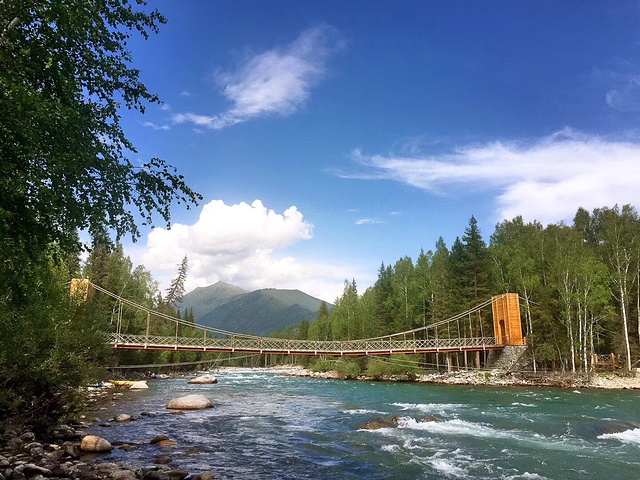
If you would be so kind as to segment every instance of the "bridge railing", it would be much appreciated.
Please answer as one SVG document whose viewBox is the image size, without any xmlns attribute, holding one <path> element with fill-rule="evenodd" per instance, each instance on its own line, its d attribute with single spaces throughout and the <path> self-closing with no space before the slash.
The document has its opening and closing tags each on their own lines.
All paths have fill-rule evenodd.
<svg viewBox="0 0 640 480">
<path fill-rule="evenodd" d="M 321 353 L 346 354 L 353 353 L 396 352 L 409 352 L 431 350 L 461 350 L 496 346 L 495 337 L 423 339 L 393 339 L 392 337 L 360 340 L 336 341 L 288 340 L 284 339 L 234 336 L 222 338 L 210 337 L 177 337 L 153 336 L 111 333 L 107 334 L 109 343 L 116 347 L 143 348 L 183 349 L 206 350 L 271 352 L 316 354 Z"/>
</svg>

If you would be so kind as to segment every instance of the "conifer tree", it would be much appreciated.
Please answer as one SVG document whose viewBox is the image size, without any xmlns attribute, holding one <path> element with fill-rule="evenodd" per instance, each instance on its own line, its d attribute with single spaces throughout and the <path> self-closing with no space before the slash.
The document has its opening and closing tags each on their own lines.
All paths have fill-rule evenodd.
<svg viewBox="0 0 640 480">
<path fill-rule="evenodd" d="M 482 238 L 476 219 L 472 216 L 462 238 L 464 247 L 463 252 L 463 268 L 461 278 L 463 295 L 468 307 L 474 306 L 479 302 L 489 297 L 491 291 L 490 284 L 490 272 L 489 259 L 486 245 Z"/>
<path fill-rule="evenodd" d="M 184 297 L 185 289 L 184 284 L 187 278 L 188 264 L 188 259 L 186 255 L 178 266 L 178 272 L 176 277 L 172 280 L 165 297 L 163 303 L 166 307 L 173 306 L 180 303 Z"/>
</svg>

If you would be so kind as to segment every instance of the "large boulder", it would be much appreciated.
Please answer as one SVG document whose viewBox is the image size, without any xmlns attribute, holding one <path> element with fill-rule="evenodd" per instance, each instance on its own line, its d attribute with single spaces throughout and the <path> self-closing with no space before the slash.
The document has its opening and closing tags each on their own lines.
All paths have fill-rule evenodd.
<svg viewBox="0 0 640 480">
<path fill-rule="evenodd" d="M 176 398 L 171 400 L 167 406 L 168 409 L 187 410 L 195 410 L 208 408 L 212 408 L 213 406 L 212 402 L 208 398 L 203 395 L 198 394 L 194 394 Z"/>
<path fill-rule="evenodd" d="M 86 452 L 107 452 L 112 450 L 112 445 L 106 440 L 100 437 L 93 435 L 87 435 L 81 440 L 80 449 Z"/>
</svg>

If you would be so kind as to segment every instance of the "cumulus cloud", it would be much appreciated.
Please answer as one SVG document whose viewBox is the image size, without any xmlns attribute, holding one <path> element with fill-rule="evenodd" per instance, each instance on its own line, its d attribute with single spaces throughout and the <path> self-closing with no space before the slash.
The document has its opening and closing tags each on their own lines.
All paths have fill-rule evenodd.
<svg viewBox="0 0 640 480">
<path fill-rule="evenodd" d="M 497 142 L 460 147 L 447 154 L 405 157 L 389 155 L 366 155 L 359 150 L 353 151 L 353 158 L 361 167 L 357 173 L 340 175 L 346 178 L 394 180 L 439 195 L 463 195 L 467 192 L 491 191 L 496 193 L 497 220 L 521 215 L 527 219 L 549 223 L 571 219 L 579 206 L 589 209 L 608 205 L 632 203 L 640 205 L 640 190 L 637 186 L 640 175 L 640 145 L 632 142 L 611 140 L 579 133 L 570 129 L 566 129 L 533 142 Z"/>
<path fill-rule="evenodd" d="M 221 129 L 257 117 L 273 114 L 284 116 L 292 114 L 302 107 L 307 101 L 312 87 L 326 74 L 328 58 L 342 46 L 336 29 L 325 24 L 305 31 L 295 40 L 284 47 L 275 48 L 246 59 L 235 71 L 218 73 L 217 79 L 223 94 L 231 103 L 230 109 L 220 114 L 211 116 L 188 113 L 177 114 L 172 118 L 177 124 L 189 122 L 212 129 Z"/>
<path fill-rule="evenodd" d="M 189 259 L 189 271 L 186 287 L 187 291 L 199 286 L 206 286 L 221 280 L 251 290 L 262 288 L 295 288 L 328 301 L 333 301 L 342 288 L 342 281 L 354 273 L 345 271 L 345 267 L 311 262 L 301 262 L 290 256 L 277 254 L 294 243 L 312 238 L 313 225 L 304 220 L 302 213 L 293 205 L 280 214 L 265 207 L 259 199 L 250 204 L 242 203 L 227 206 L 222 200 L 214 200 L 205 205 L 197 221 L 193 225 L 173 224 L 170 230 L 157 228 L 148 235 L 146 247 L 140 257 L 141 262 L 151 270 L 155 277 L 165 281 L 175 275 L 177 265 L 186 254 Z"/>
</svg>

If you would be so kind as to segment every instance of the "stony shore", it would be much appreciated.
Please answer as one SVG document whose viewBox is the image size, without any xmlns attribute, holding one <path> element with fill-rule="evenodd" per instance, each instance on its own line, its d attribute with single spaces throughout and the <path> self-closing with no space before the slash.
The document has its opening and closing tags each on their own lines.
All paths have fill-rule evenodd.
<svg viewBox="0 0 640 480">
<path fill-rule="evenodd" d="M 633 375 L 625 375 L 613 373 L 583 374 L 539 374 L 516 372 L 505 372 L 501 370 L 474 370 L 434 373 L 421 375 L 414 379 L 410 379 L 405 376 L 392 376 L 381 379 L 383 381 L 411 381 L 419 383 L 425 383 L 446 385 L 501 386 L 537 387 L 589 389 L 640 389 L 640 377 Z M 322 372 L 315 372 L 300 366 L 278 366 L 265 369 L 269 372 L 283 375 L 330 379 L 341 379 L 340 375 L 336 371 Z M 368 381 L 374 381 L 372 377 L 360 376 L 355 380 Z"/>
<path fill-rule="evenodd" d="M 10 428 L 5 430 L 0 440 L 0 480 L 29 480 L 66 479 L 89 480 L 105 479 L 116 480 L 182 480 L 186 478 L 197 480 L 212 480 L 215 476 L 209 471 L 189 476 L 189 472 L 172 468 L 164 463 L 166 459 L 158 457 L 149 460 L 154 465 L 147 468 L 139 468 L 116 463 L 107 463 L 99 462 L 99 454 L 87 452 L 81 449 L 81 438 L 88 438 L 86 430 L 90 425 L 81 421 L 72 425 L 64 425 L 55 430 L 52 438 L 38 439 L 32 431 L 18 431 Z"/>
<path fill-rule="evenodd" d="M 79 421 L 57 427 L 49 434 L 36 437 L 33 432 L 17 425 L 4 426 L 0 431 L 0 480 L 96 480 L 100 479 L 121 480 L 214 480 L 214 474 L 210 471 L 194 473 L 171 467 L 172 457 L 161 452 L 148 458 L 148 466 L 141 468 L 120 463 L 105 462 L 102 455 L 116 448 L 127 451 L 137 446 L 119 442 L 112 443 L 103 438 L 87 434 L 87 430 L 93 426 L 110 427 L 113 422 L 143 421 L 144 417 L 158 415 L 151 412 L 143 412 L 133 415 L 121 413 L 100 419 L 100 412 L 121 408 L 121 398 L 125 395 L 120 388 L 91 388 L 88 392 L 89 397 L 87 408 L 91 420 Z M 160 447 L 178 445 L 174 441 L 162 435 L 143 442 Z M 188 448 L 179 454 L 185 455 L 193 453 Z"/>
</svg>

